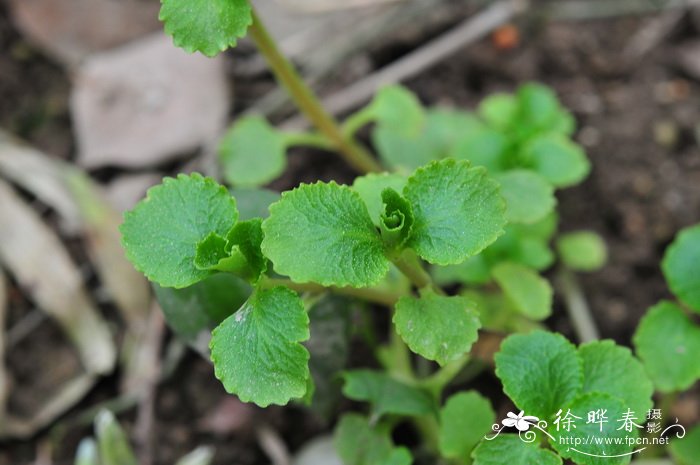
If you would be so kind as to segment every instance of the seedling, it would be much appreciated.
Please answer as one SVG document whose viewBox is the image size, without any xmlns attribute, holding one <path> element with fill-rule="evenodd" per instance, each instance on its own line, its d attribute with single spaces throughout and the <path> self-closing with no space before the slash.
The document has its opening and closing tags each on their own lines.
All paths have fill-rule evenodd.
<svg viewBox="0 0 700 465">
<path fill-rule="evenodd" d="M 330 119 L 280 54 L 246 0 L 194 2 L 164 0 L 161 17 L 178 45 L 211 55 L 232 45 L 248 28 L 276 74 L 320 132 L 288 133 L 279 131 L 259 116 L 239 119 L 220 143 L 221 170 L 232 190 L 196 173 L 166 179 L 127 215 L 121 229 L 127 256 L 152 282 L 171 327 L 199 350 L 202 332 L 213 326 L 209 347 L 215 373 L 228 392 L 262 407 L 297 400 L 320 410 L 327 402 L 334 376 L 341 375 L 345 397 L 369 404 L 368 415 L 345 414 L 336 428 L 337 452 L 346 465 L 411 464 L 413 451 L 393 443 L 390 432 L 401 421 L 410 420 L 422 439 L 420 449 L 456 464 L 562 464 L 562 456 L 582 465 L 599 465 L 589 454 L 627 453 L 627 445 L 589 447 L 579 454 L 562 446 L 552 428 L 559 409 L 581 412 L 595 405 L 614 414 L 628 408 L 649 409 L 653 387 L 639 361 L 627 350 L 605 340 L 577 348 L 558 334 L 532 330 L 551 314 L 552 288 L 540 274 L 557 260 L 550 244 L 557 231 L 555 190 L 580 183 L 591 169 L 582 149 L 569 138 L 574 128 L 573 119 L 547 87 L 528 83 L 514 95 L 499 94 L 486 99 L 475 113 L 439 108 L 425 109 L 414 95 L 397 85 L 382 89 L 372 102 L 339 125 Z M 523 442 L 507 433 L 487 439 L 496 418 L 489 401 L 476 391 L 457 392 L 444 400 L 445 387 L 474 367 L 471 351 L 484 329 L 499 332 L 528 332 L 506 338 L 496 359 L 496 373 L 513 402 L 525 412 L 502 422 L 523 432 L 536 415 L 538 427 L 552 437 L 540 444 Z M 281 195 L 259 188 L 285 171 L 287 149 L 300 145 L 341 153 L 352 166 L 367 173 L 348 186 L 330 182 L 305 183 Z M 561 236 L 556 244 L 564 266 L 589 272 L 605 263 L 605 248 L 598 236 L 582 232 Z M 380 369 L 345 370 L 350 332 L 361 334 L 375 353 Z M 391 308 L 392 325 L 384 338 L 372 321 L 375 307 Z M 380 160 L 374 159 L 354 138 L 367 125 Z M 366 304 L 357 313 L 370 323 L 354 324 L 350 308 L 358 301 Z M 603 438 L 621 437 L 619 430 L 600 430 Z M 322 340 L 334 328 L 333 350 Z M 626 463 L 629 455 L 605 463 Z M 574 435 L 578 437 L 592 428 L 589 424 Z"/>
</svg>

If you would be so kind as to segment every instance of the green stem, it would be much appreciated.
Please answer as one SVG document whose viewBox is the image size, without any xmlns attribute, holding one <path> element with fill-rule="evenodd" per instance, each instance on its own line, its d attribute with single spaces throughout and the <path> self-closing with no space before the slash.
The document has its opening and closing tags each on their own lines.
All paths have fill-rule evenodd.
<svg viewBox="0 0 700 465">
<path fill-rule="evenodd" d="M 430 376 L 421 380 L 420 384 L 425 388 L 434 393 L 438 399 L 444 389 L 462 370 L 466 366 L 470 359 L 469 354 L 465 354 L 458 359 L 445 365 Z"/>
<path fill-rule="evenodd" d="M 347 137 L 353 137 L 359 129 L 373 121 L 374 115 L 370 107 L 366 107 L 346 118 L 342 126 L 342 132 Z"/>
<path fill-rule="evenodd" d="M 277 286 L 285 286 L 298 292 L 303 292 L 320 293 L 328 291 L 341 295 L 359 298 L 371 302 L 385 306 L 392 307 L 401 295 L 373 288 L 332 287 L 327 287 L 314 283 L 296 283 L 288 279 L 272 278 L 266 278 L 261 283 L 262 287 L 269 288 Z"/>
<path fill-rule="evenodd" d="M 291 63 L 286 59 L 278 48 L 274 40 L 266 29 L 257 13 L 253 10 L 253 22 L 249 29 L 249 34 L 266 60 L 278 80 L 286 89 L 299 108 L 306 116 L 334 145 L 341 155 L 352 167 L 362 172 L 377 172 L 382 171 L 381 165 L 362 147 L 352 139 L 345 136 L 335 120 L 328 114 L 312 91 L 301 78 Z"/>
<path fill-rule="evenodd" d="M 334 144 L 325 136 L 323 134 L 303 132 L 283 132 L 285 147 L 304 146 L 316 148 L 323 150 L 334 150 L 335 148 Z"/>
<path fill-rule="evenodd" d="M 392 258 L 394 264 L 410 281 L 417 289 L 421 290 L 426 288 L 430 288 L 435 292 L 444 296 L 442 289 L 435 285 L 427 271 L 422 267 L 418 258 L 414 255 L 408 254 L 406 250 L 405 252 Z"/>
</svg>

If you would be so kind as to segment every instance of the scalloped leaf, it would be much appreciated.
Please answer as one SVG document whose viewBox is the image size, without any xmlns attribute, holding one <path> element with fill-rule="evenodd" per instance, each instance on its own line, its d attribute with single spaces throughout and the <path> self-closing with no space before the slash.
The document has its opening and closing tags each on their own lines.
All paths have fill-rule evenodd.
<svg viewBox="0 0 700 465">
<path fill-rule="evenodd" d="M 354 370 L 343 373 L 345 384 L 343 388 L 343 394 L 352 400 L 369 402 L 372 406 L 372 415 L 379 416 L 389 414 L 418 416 L 434 414 L 436 409 L 434 400 L 428 392 L 415 387 L 404 384 L 392 378 L 387 374 L 382 372 L 369 370 Z"/>
<path fill-rule="evenodd" d="M 430 263 L 444 265 L 460 263 L 481 251 L 503 234 L 506 222 L 505 215 L 505 201 L 500 195 L 498 183 L 489 177 L 483 167 L 471 168 L 468 162 L 444 159 L 420 168 L 410 177 L 404 190 L 404 195 L 412 205 L 415 219 L 412 234 L 407 245 L 415 250 L 419 255 Z"/>
<path fill-rule="evenodd" d="M 636 359 L 627 347 L 618 346 L 611 339 L 583 344 L 578 349 L 583 365 L 584 380 L 583 393 L 596 392 L 608 394 L 623 401 L 626 407 L 641 415 L 645 414 L 652 406 L 653 385 L 640 361 Z"/>
<path fill-rule="evenodd" d="M 403 297 L 397 302 L 393 319 L 397 331 L 412 351 L 430 360 L 434 360 L 443 365 L 458 358 L 469 351 L 478 337 L 478 331 L 481 326 L 475 303 L 468 298 L 456 296 L 440 296 L 431 291 L 424 291 L 420 298 L 408 297 Z"/>
<path fill-rule="evenodd" d="M 593 392 L 579 396 L 566 406 L 562 406 L 562 419 L 569 411 L 578 418 L 570 418 L 575 422 L 568 432 L 560 422 L 558 431 L 556 425 L 550 424 L 549 431 L 555 439 L 549 441 L 553 448 L 564 458 L 568 458 L 578 465 L 624 465 L 629 463 L 633 446 L 626 443 L 625 438 L 634 439 L 639 435 L 635 426 L 628 433 L 620 421 L 629 409 L 622 401 L 609 395 L 598 392 Z M 588 414 L 598 410 L 605 410 L 606 421 L 599 423 L 594 421 L 588 422 Z M 641 413 L 637 412 L 632 412 L 636 417 L 635 423 L 644 424 L 646 411 Z M 572 441 L 580 443 L 573 446 Z"/>
<path fill-rule="evenodd" d="M 561 134 L 552 133 L 539 136 L 528 142 L 519 155 L 525 167 L 531 168 L 557 188 L 564 188 L 578 184 L 586 178 L 591 170 L 591 166 L 583 149 L 577 144 Z"/>
<path fill-rule="evenodd" d="M 439 449 L 442 456 L 446 458 L 468 460 L 473 449 L 486 434 L 490 432 L 496 416 L 489 400 L 485 398 L 475 391 L 459 392 L 448 398 L 440 413 Z"/>
<path fill-rule="evenodd" d="M 270 206 L 270 216 L 263 223 L 264 238 L 262 244 L 263 253 L 272 261 L 275 271 L 288 276 L 297 283 L 314 282 L 327 286 L 332 285 L 361 287 L 373 285 L 380 281 L 388 271 L 389 262 L 384 253 L 384 246 L 380 236 L 370 218 L 366 207 L 359 195 L 348 187 L 334 183 L 320 183 L 303 185 L 283 194 L 281 200 Z"/>
<path fill-rule="evenodd" d="M 300 343 L 309 339 L 309 320 L 301 299 L 292 291 L 284 287 L 278 287 L 268 290 L 257 290 L 238 311 L 222 322 L 212 333 L 210 348 L 216 376 L 223 384 L 227 392 L 238 395 L 243 402 L 253 402 L 262 407 L 272 404 L 285 405 L 290 399 L 303 397 L 306 393 L 310 374 L 308 366 L 309 354 L 306 348 Z"/>
<path fill-rule="evenodd" d="M 504 262 L 499 264 L 492 269 L 492 275 L 516 310 L 523 315 L 534 320 L 542 320 L 550 316 L 552 312 L 553 291 L 549 282 L 531 269 L 519 264 L 508 262 Z"/>
<path fill-rule="evenodd" d="M 256 116 L 247 116 L 239 119 L 226 133 L 219 144 L 219 159 L 223 168 L 222 175 L 230 185 L 244 187 L 256 187 L 266 184 L 280 176 L 286 167 L 286 144 L 284 135 L 271 126 L 264 117 Z"/>
<path fill-rule="evenodd" d="M 207 56 L 212 57 L 225 50 L 236 45 L 238 39 L 246 35 L 247 29 L 253 22 L 251 5 L 248 0 L 161 0 L 161 7 L 159 19 L 164 22 L 165 32 L 172 36 L 175 45 L 191 53 L 197 51 Z"/>
<path fill-rule="evenodd" d="M 356 414 L 345 414 L 339 421 L 334 434 L 334 441 L 335 447 L 344 465 L 410 465 L 413 461 L 410 453 L 406 448 L 394 446 L 388 433 L 370 425 L 368 420 Z"/>
<path fill-rule="evenodd" d="M 398 85 L 391 85 L 379 89 L 368 109 L 372 114 L 378 124 L 391 130 L 407 136 L 420 134 L 425 124 L 426 116 L 422 105 L 416 96 L 405 87 Z"/>
<path fill-rule="evenodd" d="M 180 175 L 176 178 L 165 178 L 162 184 L 149 189 L 147 196 L 131 211 L 125 213 L 124 222 L 121 226 L 122 244 L 126 251 L 127 258 L 149 279 L 165 287 L 184 288 L 209 276 L 212 272 L 196 268 L 195 261 L 198 244 L 212 233 L 224 237 L 237 221 L 238 215 L 235 201 L 224 188 L 211 179 L 195 173 L 191 175 Z"/>
<path fill-rule="evenodd" d="M 536 443 L 527 443 L 523 441 L 515 434 L 502 434 L 492 440 L 483 440 L 474 450 L 472 454 L 474 461 L 473 465 L 559 465 L 563 464 L 561 458 L 552 451 L 540 448 Z"/>
<path fill-rule="evenodd" d="M 213 328 L 239 308 L 251 294 L 251 288 L 249 284 L 237 277 L 226 273 L 217 273 L 193 285 L 183 289 L 166 288 L 154 285 L 155 294 L 162 309 L 168 324 L 179 338 L 190 344 L 196 343 L 200 336 L 205 330 L 208 335 Z"/>
<path fill-rule="evenodd" d="M 541 331 L 537 330 L 527 334 L 511 335 L 503 341 L 499 352 L 495 355 L 496 375 L 502 381 L 505 393 L 510 397 L 518 408 L 525 411 L 527 415 L 533 415 L 547 420 L 561 408 L 573 400 L 579 393 L 583 385 L 583 367 L 575 346 L 560 334 Z"/>
<path fill-rule="evenodd" d="M 684 303 L 700 314 L 700 224 L 681 231 L 670 246 L 666 250 L 662 264 L 663 273 L 673 293 Z"/>
<path fill-rule="evenodd" d="M 544 178 L 533 172 L 526 170 L 512 170 L 507 172 L 498 174 L 494 177 L 501 185 L 501 192 L 506 201 L 507 207 L 506 217 L 510 223 L 534 223 L 541 220 L 553 211 L 556 205 L 556 200 L 553 187 Z"/>
<path fill-rule="evenodd" d="M 633 337 L 633 342 L 637 353 L 657 389 L 664 392 L 680 391 L 689 388 L 700 376 L 700 329 L 684 314 L 683 310 L 674 303 L 667 301 L 662 301 L 650 309 L 640 322 Z"/>
</svg>

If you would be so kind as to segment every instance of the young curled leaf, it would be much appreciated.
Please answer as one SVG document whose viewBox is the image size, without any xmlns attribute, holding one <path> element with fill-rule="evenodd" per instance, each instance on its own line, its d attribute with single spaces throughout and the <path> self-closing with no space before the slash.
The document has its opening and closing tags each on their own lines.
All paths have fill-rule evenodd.
<svg viewBox="0 0 700 465">
<path fill-rule="evenodd" d="M 414 220 L 413 212 L 410 203 L 397 192 L 391 188 L 387 188 L 382 193 L 382 199 L 384 203 L 384 211 L 381 215 L 380 230 L 385 243 L 389 249 L 395 249 L 403 246 L 410 235 Z"/>
<path fill-rule="evenodd" d="M 359 195 L 348 187 L 339 185 L 334 182 L 328 183 L 319 182 L 314 184 L 304 184 L 283 194 L 282 199 L 270 206 L 270 216 L 263 223 L 264 238 L 262 242 L 262 251 L 272 262 L 277 273 L 286 275 L 296 282 L 314 282 L 325 285 L 365 287 L 378 283 L 388 271 L 389 262 L 384 253 L 384 245 L 368 213 L 367 208 Z"/>
<path fill-rule="evenodd" d="M 379 227 L 381 214 L 384 210 L 384 204 L 382 198 L 382 193 L 386 188 L 391 188 L 400 193 L 406 184 L 406 178 L 400 174 L 384 172 L 382 173 L 369 173 L 363 176 L 357 177 L 352 185 L 352 189 L 356 191 L 365 203 L 371 218 L 374 223 Z"/>
<path fill-rule="evenodd" d="M 303 397 L 307 390 L 309 375 L 308 361 L 309 353 L 301 343 L 309 339 L 309 320 L 301 299 L 292 291 L 282 286 L 267 290 L 257 290 L 239 310 L 221 323 L 212 333 L 210 347 L 216 375 L 229 393 L 236 394 L 243 402 L 253 402 L 262 407 L 272 404 L 285 405 L 290 399 Z"/>
<path fill-rule="evenodd" d="M 236 45 L 238 39 L 244 36 L 248 28 L 252 23 L 252 9 L 248 0 L 161 0 L 162 4 L 159 19 L 164 22 L 164 31 L 173 37 L 175 45 L 191 53 L 197 51 L 207 56 L 212 57 L 228 48 Z"/>
<path fill-rule="evenodd" d="M 235 199 L 221 186 L 212 179 L 194 173 L 190 175 L 180 175 L 176 178 L 165 178 L 162 184 L 149 189 L 147 196 L 131 211 L 124 214 L 124 222 L 121 226 L 122 241 L 127 257 L 137 269 L 145 274 L 148 279 L 166 287 L 183 288 L 202 280 L 211 274 L 210 270 L 198 268 L 195 262 L 199 245 L 209 254 L 217 254 L 216 244 L 221 244 L 220 238 L 225 237 L 237 221 L 238 215 Z M 206 260 L 214 260 L 209 255 Z"/>
<path fill-rule="evenodd" d="M 451 158 L 433 162 L 417 170 L 409 179 L 403 193 L 405 198 L 412 204 L 415 219 L 413 229 L 407 245 L 415 250 L 419 255 L 430 263 L 442 265 L 457 264 L 478 253 L 496 240 L 504 232 L 506 204 L 501 196 L 498 183 L 489 177 L 485 169 L 480 167 L 471 168 L 467 161 L 456 161 Z"/>
</svg>

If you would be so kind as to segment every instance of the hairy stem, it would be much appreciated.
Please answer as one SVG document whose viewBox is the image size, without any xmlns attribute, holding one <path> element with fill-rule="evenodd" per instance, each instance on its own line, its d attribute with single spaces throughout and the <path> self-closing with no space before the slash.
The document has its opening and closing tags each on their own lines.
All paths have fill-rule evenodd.
<svg viewBox="0 0 700 465">
<path fill-rule="evenodd" d="M 409 280 L 418 290 L 430 288 L 437 293 L 443 295 L 444 293 L 440 287 L 435 285 L 427 271 L 422 267 L 418 258 L 412 254 L 408 254 L 404 252 L 392 258 L 394 264 Z"/>
<path fill-rule="evenodd" d="M 249 30 L 249 34 L 266 60 L 278 80 L 286 89 L 299 108 L 305 115 L 333 144 L 343 158 L 354 168 L 361 172 L 374 172 L 383 171 L 378 163 L 367 151 L 351 138 L 345 136 L 337 123 L 321 105 L 318 99 L 311 90 L 301 78 L 292 64 L 283 56 L 274 40 L 266 29 L 257 13 L 253 10 L 253 22 Z"/>
</svg>

